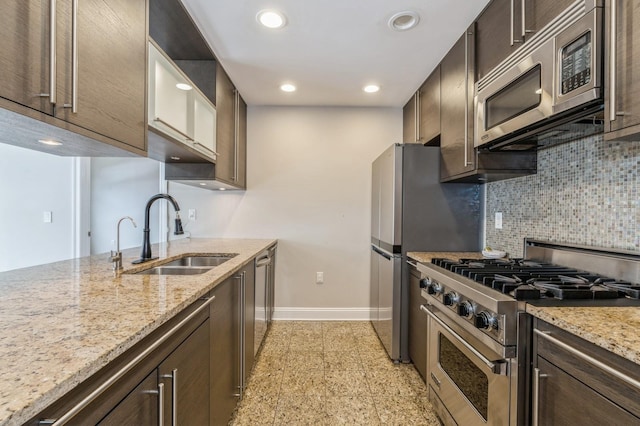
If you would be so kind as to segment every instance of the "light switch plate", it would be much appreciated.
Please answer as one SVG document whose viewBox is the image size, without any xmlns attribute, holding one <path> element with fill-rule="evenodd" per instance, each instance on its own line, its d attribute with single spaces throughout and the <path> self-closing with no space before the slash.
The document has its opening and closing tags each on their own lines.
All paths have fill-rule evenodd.
<svg viewBox="0 0 640 426">
<path fill-rule="evenodd" d="M 44 211 L 43 214 L 43 222 L 46 223 L 52 223 L 52 212 L 50 211 Z"/>
<path fill-rule="evenodd" d="M 495 215 L 495 229 L 502 229 L 502 212 L 496 212 Z"/>
</svg>

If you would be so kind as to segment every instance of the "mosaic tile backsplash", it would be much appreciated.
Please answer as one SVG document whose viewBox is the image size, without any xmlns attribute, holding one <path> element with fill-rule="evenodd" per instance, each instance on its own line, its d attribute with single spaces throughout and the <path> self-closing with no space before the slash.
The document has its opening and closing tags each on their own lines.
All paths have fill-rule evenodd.
<svg viewBox="0 0 640 426">
<path fill-rule="evenodd" d="M 507 251 L 511 257 L 523 256 L 523 238 L 529 237 L 541 240 L 636 251 L 640 252 L 640 142 L 606 142 L 598 135 L 538 151 L 538 174 L 486 184 L 486 246 Z M 502 212 L 503 229 L 495 229 L 495 212 Z"/>
</svg>

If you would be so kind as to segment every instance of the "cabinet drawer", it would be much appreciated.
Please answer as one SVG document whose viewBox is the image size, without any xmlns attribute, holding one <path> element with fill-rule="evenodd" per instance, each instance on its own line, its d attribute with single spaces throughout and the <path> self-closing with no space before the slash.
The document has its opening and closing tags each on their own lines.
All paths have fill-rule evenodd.
<svg viewBox="0 0 640 426">
<path fill-rule="evenodd" d="M 640 367 L 636 364 L 567 332 L 563 331 L 540 320 L 536 320 L 535 328 L 556 341 L 547 339 L 534 332 L 534 344 L 535 352 L 534 357 L 539 363 L 544 361 L 552 364 L 589 388 L 638 417 L 636 421 L 640 424 L 640 389 L 621 379 L 615 372 L 619 372 L 622 376 L 640 382 Z M 602 368 L 586 360 L 585 356 L 606 366 Z M 563 348 L 563 344 L 569 346 Z"/>
</svg>

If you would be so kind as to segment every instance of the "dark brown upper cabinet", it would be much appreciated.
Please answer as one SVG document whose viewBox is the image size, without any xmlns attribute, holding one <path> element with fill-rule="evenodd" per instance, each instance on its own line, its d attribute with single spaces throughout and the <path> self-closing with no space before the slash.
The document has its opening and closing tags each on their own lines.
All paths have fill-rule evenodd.
<svg viewBox="0 0 640 426">
<path fill-rule="evenodd" d="M 222 67 L 218 64 L 216 88 L 217 130 L 216 128 L 217 150 L 218 154 L 215 173 L 216 179 L 241 189 L 246 188 L 246 119 L 247 109 L 246 104 Z"/>
<path fill-rule="evenodd" d="M 7 2 L 0 17 L 0 34 L 3 40 L 0 50 L 0 62 L 3 78 L 0 84 L 0 96 L 30 110 L 10 106 L 11 110 L 119 147 L 129 146 L 131 152 L 144 153 L 146 146 L 145 106 L 146 82 L 147 5 L 145 0 L 91 0 L 77 3 L 77 7 L 73 7 L 74 2 Z M 45 113 L 49 118 L 34 115 L 34 111 Z"/>
<path fill-rule="evenodd" d="M 640 80 L 637 74 L 640 63 L 640 9 L 640 2 L 633 0 L 619 0 L 608 4 L 606 20 L 608 31 L 605 49 L 609 49 L 610 54 L 605 55 L 608 62 L 605 73 L 607 82 L 605 96 L 605 140 L 640 140 Z"/>
<path fill-rule="evenodd" d="M 484 77 L 509 55 L 522 45 L 523 39 L 520 35 L 516 36 L 516 28 L 521 27 L 521 2 L 513 0 L 493 0 L 480 15 L 476 22 L 476 74 L 478 80 Z"/>
<path fill-rule="evenodd" d="M 440 67 L 439 64 L 403 108 L 403 143 L 438 144 L 437 138 L 440 134 Z"/>
<path fill-rule="evenodd" d="M 563 11 L 576 1 L 574 0 L 516 0 L 517 3 L 521 3 L 520 8 L 522 18 L 519 35 L 525 42 L 548 24 Z"/>
<path fill-rule="evenodd" d="M 475 163 L 473 133 L 473 90 L 475 70 L 474 54 L 475 48 L 475 27 L 473 24 L 458 40 L 445 56 L 440 64 L 441 102 L 440 106 L 441 116 L 441 133 L 440 137 L 441 155 L 441 180 L 447 180 L 475 170 Z"/>
</svg>

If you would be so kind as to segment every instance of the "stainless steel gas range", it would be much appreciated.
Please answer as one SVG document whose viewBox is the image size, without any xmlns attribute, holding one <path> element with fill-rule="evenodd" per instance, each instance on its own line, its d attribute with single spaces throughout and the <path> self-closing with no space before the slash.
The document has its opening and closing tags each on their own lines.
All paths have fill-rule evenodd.
<svg viewBox="0 0 640 426">
<path fill-rule="evenodd" d="M 475 425 L 529 425 L 529 397 L 531 317 L 525 313 L 527 303 L 550 306 L 640 306 L 640 257 L 638 253 L 607 250 L 529 240 L 525 241 L 525 256 L 521 259 L 432 259 L 432 264 L 417 264 L 421 277 L 422 294 L 427 303 L 420 308 L 429 316 L 427 358 L 427 383 L 431 400 L 444 424 Z"/>
</svg>

